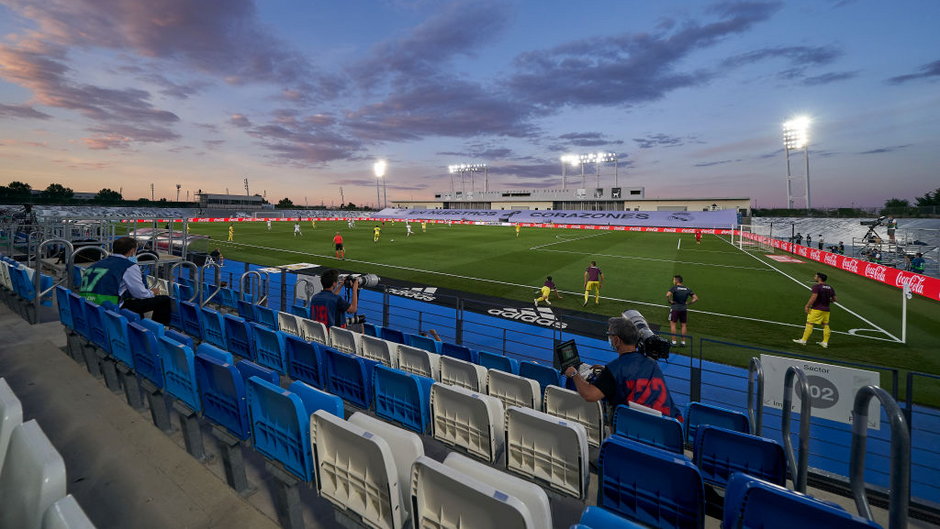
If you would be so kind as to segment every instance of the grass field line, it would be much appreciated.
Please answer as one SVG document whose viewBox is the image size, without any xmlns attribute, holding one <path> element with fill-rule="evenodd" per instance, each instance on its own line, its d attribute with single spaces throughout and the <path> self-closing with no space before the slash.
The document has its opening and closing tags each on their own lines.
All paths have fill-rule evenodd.
<svg viewBox="0 0 940 529">
<path fill-rule="evenodd" d="M 545 247 L 568 242 L 596 237 L 609 234 L 611 232 L 603 232 L 601 233 L 597 233 L 581 237 L 569 238 L 563 238 L 557 241 L 536 246 L 529 248 L 529 250 L 541 249 Z M 558 238 L 557 234 L 555 238 Z"/>
<path fill-rule="evenodd" d="M 715 267 L 761 271 L 771 271 L 770 269 L 735 265 L 727 265 L 708 263 L 695 262 L 656 258 L 635 256 L 592 253 L 577 251 L 572 251 L 552 249 L 545 249 L 539 248 L 541 251 L 563 253 L 568 253 L 584 255 L 608 257 L 612 258 L 632 260 L 637 260 L 694 265 Z"/>
<path fill-rule="evenodd" d="M 876 330 L 881 332 L 893 340 L 884 340 L 901 343 L 900 339 L 864 317 L 840 303 L 836 302 L 835 305 L 858 318 L 874 328 L 869 330 Z M 748 255 L 771 268 L 805 288 L 811 291 L 811 287 L 769 263 L 757 256 L 748 252 L 741 250 L 742 253 Z M 862 335 L 855 333 L 850 333 L 854 336 L 860 336 L 872 339 L 880 339 L 880 338 Z M 722 237 L 718 237 L 724 241 L 734 247 L 734 244 Z"/>
<path fill-rule="evenodd" d="M 538 286 L 528 285 L 485 278 L 474 277 L 398 265 L 386 264 L 354 259 L 344 259 L 345 262 L 350 262 L 412 271 L 470 280 L 538 290 Z M 803 328 L 803 325 L 722 313 L 690 309 L 688 311 L 692 312 L 714 316 L 799 328 Z M 221 244 L 240 246 L 265 250 L 279 251 L 307 256 L 335 259 L 335 257 L 331 256 L 280 248 L 233 242 L 217 241 Z M 600 299 L 625 303 L 636 304 L 663 309 L 669 309 L 668 305 L 603 296 Z M 583 295 L 583 291 L 576 291 L 560 290 L 560 292 L 571 295 L 577 298 Z M 890 341 L 882 338 L 859 335 L 852 335 L 864 338 L 886 341 Z M 833 330 L 833 333 L 838 334 L 851 335 L 847 332 Z"/>
</svg>

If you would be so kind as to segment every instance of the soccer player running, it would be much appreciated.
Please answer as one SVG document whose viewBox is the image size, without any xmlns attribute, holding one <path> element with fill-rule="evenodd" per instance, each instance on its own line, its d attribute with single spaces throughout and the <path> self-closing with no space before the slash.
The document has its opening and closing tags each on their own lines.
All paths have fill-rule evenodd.
<svg viewBox="0 0 940 529">
<path fill-rule="evenodd" d="M 406 222 L 406 236 L 410 237 L 413 233 L 412 228 L 410 222 Z"/>
<path fill-rule="evenodd" d="M 423 220 L 421 224 L 422 232 L 426 232 L 427 226 L 427 222 Z"/>
<path fill-rule="evenodd" d="M 670 331 L 673 336 L 672 345 L 676 345 L 676 322 L 681 323 L 681 345 L 686 346 L 685 337 L 687 334 L 687 306 L 692 303 L 697 302 L 699 298 L 694 292 L 683 284 L 683 279 L 681 275 L 673 275 L 673 286 L 667 291 L 666 296 L 670 304 L 670 312 L 669 317 L 670 327 Z"/>
<path fill-rule="evenodd" d="M 230 224 L 228 228 L 228 236 L 227 241 L 230 242 L 234 241 L 234 225 Z"/>
<path fill-rule="evenodd" d="M 517 223 L 516 225 L 515 223 L 515 235 L 518 239 L 520 233 L 521 227 L 521 225 Z"/>
<path fill-rule="evenodd" d="M 702 233 L 700 229 L 696 229 L 695 234 L 696 243 L 701 245 Z"/>
<path fill-rule="evenodd" d="M 589 299 L 590 291 L 593 289 L 595 293 L 595 304 L 599 304 L 599 293 L 604 277 L 603 273 L 597 265 L 596 261 L 592 261 L 590 266 L 585 270 L 584 277 L 584 286 L 585 290 L 584 295 L 584 301 L 583 306 L 587 305 Z"/>
<path fill-rule="evenodd" d="M 554 291 L 558 299 L 562 299 L 553 281 L 552 276 L 547 276 L 546 281 L 540 289 L 540 296 L 534 300 L 535 306 L 537 307 L 540 301 L 545 301 L 549 306 L 552 303 L 549 301 L 549 297 L 552 291 Z"/>
<path fill-rule="evenodd" d="M 805 346 L 812 332 L 814 323 L 823 325 L 823 340 L 817 344 L 827 349 L 831 331 L 829 324 L 830 312 L 830 305 L 836 301 L 836 292 L 831 286 L 825 283 L 827 277 L 826 273 L 817 272 L 814 277 L 816 283 L 812 288 L 812 293 L 804 308 L 807 315 L 807 320 L 804 333 L 800 339 L 796 339 L 792 341 Z"/>
<path fill-rule="evenodd" d="M 266 222 L 267 231 L 271 231 L 272 227 L 272 222 L 269 218 Z"/>
<path fill-rule="evenodd" d="M 333 237 L 333 241 L 335 249 L 335 257 L 338 259 L 344 259 L 345 257 L 344 243 L 343 238 L 339 232 L 336 232 L 335 236 Z"/>
<path fill-rule="evenodd" d="M 301 231 L 301 227 L 299 222 L 298 222 L 294 224 L 294 227 L 293 236 L 296 237 L 299 235 L 302 237 L 303 235 Z"/>
<path fill-rule="evenodd" d="M 381 228 L 377 225 L 376 224 L 373 230 L 373 242 L 376 243 L 378 242 L 381 234 Z"/>
</svg>

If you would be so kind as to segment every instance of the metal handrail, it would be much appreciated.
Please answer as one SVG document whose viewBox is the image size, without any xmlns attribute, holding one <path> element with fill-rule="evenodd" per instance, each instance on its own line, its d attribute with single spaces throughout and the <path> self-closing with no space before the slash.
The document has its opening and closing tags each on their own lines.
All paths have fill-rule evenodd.
<svg viewBox="0 0 940 529">
<path fill-rule="evenodd" d="M 199 275 L 198 267 L 195 263 L 188 261 L 180 261 L 173 264 L 169 270 L 168 281 L 172 284 L 175 270 L 181 267 L 186 267 L 192 269 L 192 277 L 197 280 Z M 193 296 L 186 301 L 190 303 L 198 299 L 201 293 L 201 284 L 197 281 L 195 281 L 194 292 Z"/>
<path fill-rule="evenodd" d="M 53 281 L 53 284 L 45 291 L 41 291 L 41 279 L 42 275 L 41 268 L 42 260 L 41 262 L 42 251 L 45 246 L 51 243 L 62 244 L 66 250 L 65 259 L 66 263 L 74 250 L 73 245 L 68 240 L 57 238 L 43 241 L 39 244 L 36 250 L 36 266 L 33 277 L 35 297 L 33 301 L 36 317 L 38 322 L 40 308 L 43 297 L 55 289 L 55 287 L 63 282 L 70 280 L 68 267 L 66 265 L 65 275 L 57 281 Z"/>
<path fill-rule="evenodd" d="M 198 281 L 201 286 L 205 284 L 205 273 L 207 268 L 212 267 L 214 270 L 215 288 L 212 293 L 203 299 L 200 306 L 204 306 L 221 291 L 221 273 L 222 267 L 218 263 L 212 262 L 206 262 L 203 266 L 199 268 L 199 277 Z"/>
<path fill-rule="evenodd" d="M 249 278 L 256 277 L 257 279 L 258 293 L 260 293 L 262 282 L 261 272 L 250 270 L 242 274 L 239 280 L 239 301 L 245 301 L 245 296 L 248 291 L 248 287 L 253 286 Z M 252 303 L 258 303 L 258 297 L 252 294 Z"/>
<path fill-rule="evenodd" d="M 895 400 L 883 389 L 877 386 L 869 385 L 860 389 L 856 394 L 852 413 L 853 421 L 853 432 L 849 475 L 851 489 L 859 514 L 869 520 L 873 519 L 866 495 L 864 477 L 864 465 L 868 426 L 869 403 L 873 397 L 877 398 L 885 410 L 891 425 L 891 447 L 889 529 L 903 529 L 907 527 L 908 507 L 910 502 L 911 442 L 910 434 L 904 414 Z"/>
<path fill-rule="evenodd" d="M 764 386 L 764 374 L 759 357 L 752 357 L 749 362 L 748 371 L 747 402 L 747 410 L 751 428 L 751 433 L 755 435 L 761 435 L 763 418 Z M 754 389 L 755 373 L 756 375 L 756 395 Z"/>
<path fill-rule="evenodd" d="M 70 290 L 74 290 L 76 286 L 73 281 L 73 269 L 75 265 L 75 259 L 77 255 L 88 250 L 96 250 L 100 252 L 102 256 L 102 259 L 112 255 L 109 251 L 103 247 L 99 246 L 83 246 L 71 252 L 68 258 L 66 266 L 66 272 L 68 280 L 67 283 Z"/>
<path fill-rule="evenodd" d="M 796 491 L 805 493 L 807 485 L 811 408 L 811 398 L 810 387 L 803 369 L 796 366 L 790 366 L 785 374 L 781 430 L 792 481 Z M 791 411 L 794 385 L 794 378 L 798 378 L 801 397 L 799 445 L 799 460 L 796 459 L 790 433 Z"/>
</svg>

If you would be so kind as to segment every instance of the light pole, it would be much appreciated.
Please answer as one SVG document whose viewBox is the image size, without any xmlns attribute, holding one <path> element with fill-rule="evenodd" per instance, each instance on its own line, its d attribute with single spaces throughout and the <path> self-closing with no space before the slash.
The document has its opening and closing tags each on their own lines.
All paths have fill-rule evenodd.
<svg viewBox="0 0 940 529">
<path fill-rule="evenodd" d="M 598 153 L 576 154 L 566 154 L 561 157 L 561 161 L 563 165 L 563 189 L 566 189 L 567 181 L 567 166 L 570 165 L 573 167 L 580 166 L 582 179 L 581 188 L 586 187 L 586 182 L 584 166 L 591 163 L 595 164 L 596 187 L 600 188 L 600 168 L 602 163 L 617 162 L 617 154 L 608 152 L 596 152 Z M 617 177 L 615 168 L 615 182 Z"/>
<path fill-rule="evenodd" d="M 462 193 L 464 198 L 466 198 L 466 189 L 465 180 L 466 176 L 470 176 L 471 186 L 471 193 L 474 190 L 473 173 L 484 172 L 484 192 L 488 192 L 488 169 L 486 164 L 480 163 L 461 163 L 448 166 L 448 171 L 452 176 L 452 189 L 455 194 L 454 175 L 460 175 L 462 186 Z"/>
<path fill-rule="evenodd" d="M 381 200 L 383 208 L 386 207 L 387 201 L 387 189 L 385 185 L 384 175 L 386 174 L 387 164 L 385 160 L 379 160 L 373 164 L 373 170 L 376 177 L 377 193 L 377 201 L 380 201 L 379 192 L 379 183 L 381 180 L 383 190 L 385 193 L 385 200 Z"/>
<path fill-rule="evenodd" d="M 176 188 L 177 192 L 176 197 L 176 202 L 179 202 L 180 191 L 181 189 L 181 184 L 176 184 Z"/>
<path fill-rule="evenodd" d="M 783 124 L 783 134 L 786 157 L 787 169 L 787 192 L 788 208 L 792 209 L 794 205 L 794 199 L 800 196 L 793 193 L 792 178 L 790 162 L 790 152 L 802 149 L 804 152 L 804 191 L 805 205 L 807 210 L 811 209 L 811 197 L 809 179 L 809 165 L 808 150 L 809 140 L 808 131 L 810 123 L 810 119 L 805 116 L 802 116 L 791 119 Z"/>
</svg>

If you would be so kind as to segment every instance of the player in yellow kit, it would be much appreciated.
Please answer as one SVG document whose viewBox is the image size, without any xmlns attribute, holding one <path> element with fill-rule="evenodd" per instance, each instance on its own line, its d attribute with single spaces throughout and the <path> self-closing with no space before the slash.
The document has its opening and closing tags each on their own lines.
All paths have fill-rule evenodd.
<svg viewBox="0 0 940 529">
<path fill-rule="evenodd" d="M 427 222 L 423 220 L 421 224 L 422 232 L 426 232 L 427 224 Z"/>
<path fill-rule="evenodd" d="M 376 243 L 378 242 L 381 234 L 381 228 L 377 225 L 376 225 L 373 230 L 374 231 L 373 236 L 373 242 Z"/>
<path fill-rule="evenodd" d="M 228 236 L 227 241 L 231 242 L 232 241 L 234 240 L 234 225 L 230 224 L 228 228 Z"/>
<path fill-rule="evenodd" d="M 519 237 L 520 232 L 521 228 L 521 225 L 517 223 L 516 225 L 515 223 L 515 236 L 518 237 Z"/>
</svg>

